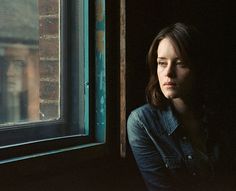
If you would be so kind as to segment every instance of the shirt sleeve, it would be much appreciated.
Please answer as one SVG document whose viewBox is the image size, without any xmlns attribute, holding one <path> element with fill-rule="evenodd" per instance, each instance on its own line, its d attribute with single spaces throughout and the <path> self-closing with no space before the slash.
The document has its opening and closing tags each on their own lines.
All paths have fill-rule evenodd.
<svg viewBox="0 0 236 191">
<path fill-rule="evenodd" d="M 127 127 L 128 138 L 130 146 L 139 169 L 144 179 L 146 185 L 149 191 L 172 191 L 176 190 L 171 184 L 171 178 L 167 171 L 167 170 L 163 161 L 160 154 L 153 143 L 151 139 L 145 130 L 144 126 L 138 117 L 137 113 L 132 112 L 128 118 Z"/>
</svg>

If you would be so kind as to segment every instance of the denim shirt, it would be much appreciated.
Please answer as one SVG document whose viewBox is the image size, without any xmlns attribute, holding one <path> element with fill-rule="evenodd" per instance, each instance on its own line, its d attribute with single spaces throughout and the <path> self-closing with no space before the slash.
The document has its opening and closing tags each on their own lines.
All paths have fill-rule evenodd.
<svg viewBox="0 0 236 191">
<path fill-rule="evenodd" d="M 128 139 L 135 159 L 149 191 L 170 190 L 207 190 L 207 187 L 213 179 L 214 175 L 214 164 L 218 159 L 218 149 L 217 145 L 213 145 L 206 154 L 193 147 L 188 137 L 182 134 L 178 134 L 178 130 L 181 126 L 180 122 L 177 118 L 172 110 L 171 106 L 166 107 L 166 109 L 160 110 L 147 104 L 134 110 L 130 115 L 128 119 L 127 126 Z M 203 134 L 207 135 L 207 131 L 203 131 Z"/>
</svg>

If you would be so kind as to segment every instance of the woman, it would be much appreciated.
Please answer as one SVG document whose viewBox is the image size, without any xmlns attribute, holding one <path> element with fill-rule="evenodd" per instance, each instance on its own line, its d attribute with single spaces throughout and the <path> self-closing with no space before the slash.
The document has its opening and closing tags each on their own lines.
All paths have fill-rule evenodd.
<svg viewBox="0 0 236 191">
<path fill-rule="evenodd" d="M 215 166 L 218 162 L 220 158 L 220 148 L 215 135 L 210 133 L 206 118 L 206 108 L 204 103 L 203 78 L 202 74 L 205 68 L 205 64 L 200 56 L 204 52 L 200 43 L 202 39 L 195 28 L 181 23 L 177 23 L 161 30 L 152 43 L 148 55 L 148 62 L 150 70 L 150 79 L 146 90 L 147 104 L 134 110 L 129 117 L 127 126 L 129 142 L 136 161 L 147 186 L 149 191 L 166 190 L 210 190 L 214 190 L 210 182 L 214 180 L 216 171 Z"/>
</svg>

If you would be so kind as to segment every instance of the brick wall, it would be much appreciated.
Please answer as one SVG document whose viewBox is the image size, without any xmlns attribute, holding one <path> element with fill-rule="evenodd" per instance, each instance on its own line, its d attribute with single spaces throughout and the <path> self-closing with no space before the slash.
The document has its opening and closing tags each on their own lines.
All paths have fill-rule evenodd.
<svg viewBox="0 0 236 191">
<path fill-rule="evenodd" d="M 59 60 L 59 0 L 38 0 L 39 14 L 39 61 L 40 83 L 40 105 L 41 119 L 46 119 L 57 118 L 59 114 L 59 95 L 60 97 L 59 88 L 59 79 L 60 75 Z"/>
</svg>

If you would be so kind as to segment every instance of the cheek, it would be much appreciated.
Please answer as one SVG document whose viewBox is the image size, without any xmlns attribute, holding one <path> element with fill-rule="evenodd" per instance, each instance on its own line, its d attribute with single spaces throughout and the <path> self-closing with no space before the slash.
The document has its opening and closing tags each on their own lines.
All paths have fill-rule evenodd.
<svg viewBox="0 0 236 191">
<path fill-rule="evenodd" d="M 159 81 L 161 81 L 162 78 L 161 71 L 157 69 L 157 70 L 156 74 Z"/>
<path fill-rule="evenodd" d="M 179 77 L 180 79 L 185 81 L 186 79 L 187 81 L 191 79 L 193 75 L 192 74 L 191 70 L 190 69 L 186 69 L 184 70 L 180 70 L 179 73 Z"/>
<path fill-rule="evenodd" d="M 185 83 L 185 86 L 192 87 L 193 86 L 193 82 L 194 80 L 193 76 L 191 72 L 187 72 L 182 75 L 182 79 L 181 80 L 184 85 Z"/>
</svg>

